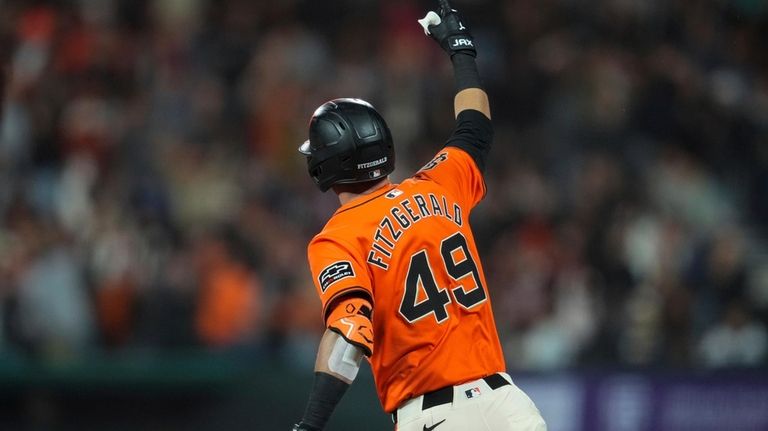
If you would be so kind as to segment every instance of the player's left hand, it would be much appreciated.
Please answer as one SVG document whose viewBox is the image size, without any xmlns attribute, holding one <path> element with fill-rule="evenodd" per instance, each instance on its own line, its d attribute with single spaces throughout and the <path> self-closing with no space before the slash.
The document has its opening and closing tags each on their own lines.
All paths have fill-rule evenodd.
<svg viewBox="0 0 768 431">
<path fill-rule="evenodd" d="M 434 39 L 451 57 L 455 54 L 460 52 L 475 57 L 476 53 L 474 42 L 469 30 L 464 24 L 456 9 L 450 8 L 446 2 L 442 2 L 443 6 L 438 13 L 433 11 L 428 12 L 424 18 L 418 20 L 419 24 L 423 27 L 425 33 Z"/>
</svg>

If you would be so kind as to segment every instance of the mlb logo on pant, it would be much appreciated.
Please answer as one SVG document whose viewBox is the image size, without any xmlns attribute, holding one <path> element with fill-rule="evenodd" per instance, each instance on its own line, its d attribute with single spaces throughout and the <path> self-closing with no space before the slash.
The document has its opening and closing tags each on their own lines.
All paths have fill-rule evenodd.
<svg viewBox="0 0 768 431">
<path fill-rule="evenodd" d="M 474 398 L 480 396 L 481 394 L 479 387 L 475 387 L 465 391 L 465 393 L 468 399 Z"/>
</svg>

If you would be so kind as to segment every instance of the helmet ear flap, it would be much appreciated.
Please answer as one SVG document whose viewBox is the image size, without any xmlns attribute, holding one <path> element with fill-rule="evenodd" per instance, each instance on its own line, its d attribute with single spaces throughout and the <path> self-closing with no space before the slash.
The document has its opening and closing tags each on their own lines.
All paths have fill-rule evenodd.
<svg viewBox="0 0 768 431">
<path fill-rule="evenodd" d="M 322 165 L 319 165 L 310 171 L 310 175 L 312 178 L 317 180 L 322 174 L 323 168 L 322 170 Z"/>
</svg>

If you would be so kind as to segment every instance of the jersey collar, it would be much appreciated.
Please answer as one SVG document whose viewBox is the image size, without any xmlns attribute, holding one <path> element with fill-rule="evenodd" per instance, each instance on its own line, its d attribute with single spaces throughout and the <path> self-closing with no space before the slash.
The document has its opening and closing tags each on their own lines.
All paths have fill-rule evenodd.
<svg viewBox="0 0 768 431">
<path fill-rule="evenodd" d="M 337 214 L 351 209 L 365 204 L 381 196 L 395 188 L 400 184 L 389 184 L 376 190 L 371 193 L 359 196 L 346 203 L 338 208 L 334 214 Z"/>
</svg>

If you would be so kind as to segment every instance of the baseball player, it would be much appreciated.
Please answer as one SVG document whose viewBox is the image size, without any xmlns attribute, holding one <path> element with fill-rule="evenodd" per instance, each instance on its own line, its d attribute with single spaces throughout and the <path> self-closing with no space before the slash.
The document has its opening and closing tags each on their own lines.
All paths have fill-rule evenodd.
<svg viewBox="0 0 768 431">
<path fill-rule="evenodd" d="M 336 405 L 357 375 L 362 357 L 369 359 L 380 400 L 400 431 L 546 430 L 546 426 L 535 405 L 508 377 L 493 317 L 486 282 L 469 223 L 470 211 L 485 195 L 483 173 L 493 134 L 487 96 L 482 88 L 475 63 L 476 50 L 471 34 L 455 10 L 442 1 L 439 13 L 429 12 L 420 22 L 426 32 L 451 56 L 457 89 L 455 100 L 456 127 L 442 150 L 415 175 L 396 185 L 387 178 L 394 168 L 395 153 L 390 132 L 383 118 L 370 104 L 358 99 L 335 99 L 317 108 L 309 124 L 309 139 L 299 149 L 307 157 L 309 173 L 322 191 L 333 189 L 342 204 L 323 229 L 308 245 L 309 264 L 323 305 L 322 315 L 328 328 L 321 340 L 315 367 L 315 379 L 303 418 L 293 427 L 294 431 L 323 430 Z"/>
</svg>

